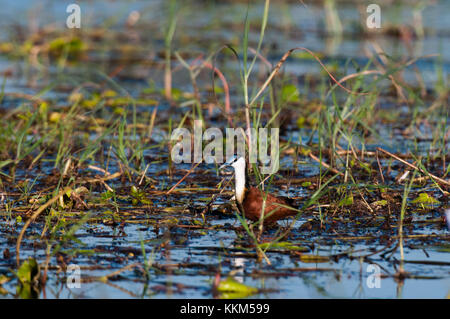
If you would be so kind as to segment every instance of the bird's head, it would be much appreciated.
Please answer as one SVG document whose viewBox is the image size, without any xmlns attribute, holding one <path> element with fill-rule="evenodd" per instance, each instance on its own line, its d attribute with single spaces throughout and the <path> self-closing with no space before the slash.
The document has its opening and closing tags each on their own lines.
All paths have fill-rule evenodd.
<svg viewBox="0 0 450 319">
<path fill-rule="evenodd" d="M 244 199 L 246 182 L 246 171 L 245 167 L 246 163 L 244 157 L 238 157 L 234 156 L 225 163 L 219 168 L 222 169 L 229 167 L 233 167 L 235 171 L 235 197 L 238 203 L 242 203 Z"/>
<path fill-rule="evenodd" d="M 233 167 L 235 170 L 238 169 L 245 169 L 245 159 L 242 157 L 232 156 L 229 160 L 219 167 L 221 170 L 229 167 Z"/>
</svg>

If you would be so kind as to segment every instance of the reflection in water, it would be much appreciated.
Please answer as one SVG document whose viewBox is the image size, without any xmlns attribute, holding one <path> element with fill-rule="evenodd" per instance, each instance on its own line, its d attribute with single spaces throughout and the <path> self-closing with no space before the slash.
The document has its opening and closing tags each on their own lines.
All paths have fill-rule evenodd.
<svg viewBox="0 0 450 319">
<path fill-rule="evenodd" d="M 243 258 L 234 258 L 232 262 L 234 268 L 238 268 L 233 271 L 234 275 L 234 278 L 241 283 L 244 283 L 244 273 L 245 259 Z"/>
</svg>

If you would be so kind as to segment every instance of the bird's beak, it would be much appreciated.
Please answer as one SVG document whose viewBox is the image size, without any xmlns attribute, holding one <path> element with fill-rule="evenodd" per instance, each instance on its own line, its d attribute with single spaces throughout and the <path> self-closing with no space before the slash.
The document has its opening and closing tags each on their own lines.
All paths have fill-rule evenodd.
<svg viewBox="0 0 450 319">
<path fill-rule="evenodd" d="M 221 170 L 228 167 L 231 167 L 231 165 L 234 161 L 234 157 L 233 157 L 230 159 L 218 168 L 220 169 L 218 170 Z"/>
<path fill-rule="evenodd" d="M 232 165 L 235 161 L 235 157 L 233 155 L 233 157 L 229 159 L 229 160 L 219 167 L 219 170 L 221 170 L 228 167 L 231 167 Z"/>
<path fill-rule="evenodd" d="M 225 168 L 230 166 L 230 164 L 226 162 L 227 163 L 225 163 L 219 167 L 219 170 L 221 170 Z"/>
</svg>

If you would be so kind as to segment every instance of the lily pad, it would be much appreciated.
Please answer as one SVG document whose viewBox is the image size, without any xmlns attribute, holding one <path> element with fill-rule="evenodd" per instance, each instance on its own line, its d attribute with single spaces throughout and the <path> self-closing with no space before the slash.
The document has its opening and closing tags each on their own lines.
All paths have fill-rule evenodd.
<svg viewBox="0 0 450 319">
<path fill-rule="evenodd" d="M 254 287 L 248 286 L 244 284 L 240 283 L 231 277 L 228 277 L 228 278 L 220 282 L 216 290 L 222 293 L 226 293 L 239 294 L 240 297 L 245 297 L 254 294 L 258 292 L 258 289 Z"/>
<path fill-rule="evenodd" d="M 67 54 L 69 59 L 78 58 L 82 52 L 86 47 L 82 40 L 76 37 L 69 38 L 63 37 L 59 37 L 61 38 L 57 38 L 50 42 L 49 47 L 49 52 L 54 56 L 60 57 L 64 54 Z"/>
<path fill-rule="evenodd" d="M 263 243 L 259 245 L 261 249 L 265 250 L 269 250 L 286 251 L 297 251 L 306 252 L 310 250 L 308 247 L 296 245 L 290 242 L 279 242 L 277 243 Z"/>
<path fill-rule="evenodd" d="M 441 203 L 427 193 L 423 192 L 424 193 L 420 193 L 418 197 L 413 200 L 412 201 L 413 204 L 433 205 L 439 204 Z"/>
</svg>

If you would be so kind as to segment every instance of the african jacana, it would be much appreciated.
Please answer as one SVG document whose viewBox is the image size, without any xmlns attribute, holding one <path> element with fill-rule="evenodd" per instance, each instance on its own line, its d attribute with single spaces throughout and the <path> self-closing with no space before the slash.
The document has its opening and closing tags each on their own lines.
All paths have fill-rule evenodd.
<svg viewBox="0 0 450 319">
<path fill-rule="evenodd" d="M 259 221 L 261 216 L 264 198 L 265 198 L 264 219 L 264 224 L 269 225 L 273 224 L 278 220 L 298 214 L 296 210 L 288 208 L 292 206 L 292 201 L 287 198 L 276 197 L 270 194 L 265 194 L 256 187 L 249 187 L 246 171 L 246 163 L 244 157 L 233 157 L 230 161 L 222 165 L 219 169 L 229 166 L 233 167 L 235 171 L 235 197 L 237 206 L 241 214 L 246 218 L 253 221 Z"/>
</svg>

